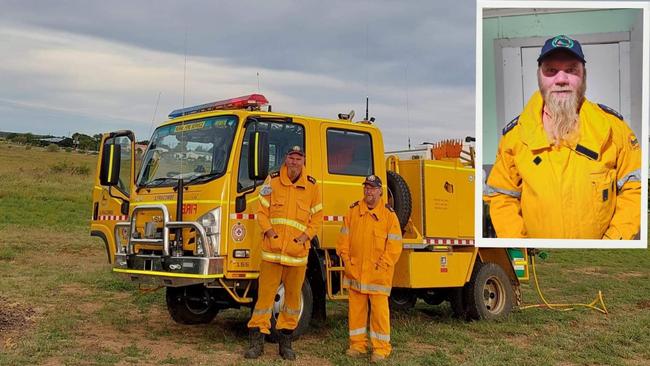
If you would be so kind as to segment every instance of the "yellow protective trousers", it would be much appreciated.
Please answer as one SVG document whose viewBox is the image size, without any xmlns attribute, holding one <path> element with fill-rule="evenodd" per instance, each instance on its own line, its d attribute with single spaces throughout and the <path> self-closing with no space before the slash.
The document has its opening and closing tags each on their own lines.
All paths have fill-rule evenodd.
<svg viewBox="0 0 650 366">
<path fill-rule="evenodd" d="M 365 294 L 350 288 L 349 293 L 349 314 L 348 318 L 349 324 L 350 348 L 351 348 L 363 353 L 367 352 L 368 335 L 369 333 L 372 346 L 372 352 L 386 357 L 391 353 L 390 336 L 390 317 L 388 301 L 388 296 L 375 294 Z M 368 330 L 368 314 L 370 319 L 370 326 Z"/>
<path fill-rule="evenodd" d="M 305 276 L 306 266 L 287 266 L 262 260 L 260 266 L 260 275 L 258 281 L 258 296 L 252 316 L 248 324 L 249 328 L 259 327 L 261 332 L 266 334 L 270 334 L 271 323 L 270 320 L 272 313 L 274 302 L 280 283 L 284 284 L 284 301 L 276 325 L 277 330 L 285 329 L 292 330 L 296 328 L 300 317 L 301 295 L 301 291 Z"/>
</svg>

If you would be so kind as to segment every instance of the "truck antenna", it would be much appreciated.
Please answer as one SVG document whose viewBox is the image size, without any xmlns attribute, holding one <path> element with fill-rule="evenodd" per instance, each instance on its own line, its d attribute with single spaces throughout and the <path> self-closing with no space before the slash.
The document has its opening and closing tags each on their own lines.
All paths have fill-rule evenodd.
<svg viewBox="0 0 650 366">
<path fill-rule="evenodd" d="M 182 103 L 182 107 L 185 108 L 186 94 L 186 90 L 187 60 L 187 51 L 188 35 L 187 24 L 185 25 L 184 46 L 184 63 L 183 84 L 183 92 Z"/>
<path fill-rule="evenodd" d="M 161 95 L 162 92 L 160 90 L 157 99 L 157 100 L 152 118 L 150 129 L 148 135 L 149 136 L 151 136 L 152 129 L 153 129 L 156 116 L 158 107 L 159 107 L 159 103 Z"/>
<path fill-rule="evenodd" d="M 368 110 L 369 104 L 369 98 L 370 97 L 366 96 L 366 105 L 365 116 L 365 120 L 368 121 L 369 119 L 369 108 Z"/>
<path fill-rule="evenodd" d="M 407 121 L 407 127 L 408 145 L 408 149 L 411 150 L 410 123 L 410 119 L 409 100 L 408 79 L 408 63 L 405 67 L 405 87 L 406 99 Z"/>
</svg>

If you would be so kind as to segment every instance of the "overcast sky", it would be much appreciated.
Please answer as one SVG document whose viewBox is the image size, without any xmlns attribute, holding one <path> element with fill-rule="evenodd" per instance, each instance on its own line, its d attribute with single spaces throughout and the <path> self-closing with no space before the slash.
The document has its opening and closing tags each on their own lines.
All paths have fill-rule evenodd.
<svg viewBox="0 0 650 366">
<path fill-rule="evenodd" d="M 187 106 L 259 92 L 268 98 L 274 111 L 334 118 L 339 113 L 355 110 L 358 119 L 364 116 L 366 94 L 370 97 L 370 113 L 384 132 L 385 145 L 390 150 L 407 148 L 409 134 L 414 148 L 423 141 L 463 137 L 474 134 L 475 26 L 475 1 L 469 1 L 168 1 L 0 1 L 0 130 L 41 134 L 66 135 L 76 132 L 92 134 L 120 129 L 132 129 L 139 140 L 148 139 L 152 127 L 166 120 L 170 110 Z"/>
</svg>

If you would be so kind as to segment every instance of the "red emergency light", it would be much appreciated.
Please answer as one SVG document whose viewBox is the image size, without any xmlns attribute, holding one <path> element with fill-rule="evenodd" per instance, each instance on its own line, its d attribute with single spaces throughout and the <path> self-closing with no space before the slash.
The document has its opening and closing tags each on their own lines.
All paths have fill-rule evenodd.
<svg viewBox="0 0 650 366">
<path fill-rule="evenodd" d="M 190 107 L 174 110 L 169 114 L 169 118 L 174 118 L 187 115 L 192 114 L 215 110 L 225 110 L 242 109 L 259 110 L 261 106 L 268 104 L 268 100 L 261 94 L 253 94 L 239 97 Z"/>
</svg>

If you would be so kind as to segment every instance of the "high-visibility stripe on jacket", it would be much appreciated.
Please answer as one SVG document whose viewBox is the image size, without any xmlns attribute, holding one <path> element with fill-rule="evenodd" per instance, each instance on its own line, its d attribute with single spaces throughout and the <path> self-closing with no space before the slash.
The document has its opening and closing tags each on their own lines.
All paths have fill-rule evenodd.
<svg viewBox="0 0 650 366">
<path fill-rule="evenodd" d="M 278 235 L 276 239 L 264 236 L 262 244 L 262 259 L 268 261 L 291 266 L 306 265 L 310 244 L 309 240 L 301 244 L 293 241 L 302 234 L 306 234 L 310 239 L 320 233 L 323 218 L 321 196 L 319 187 L 315 179 L 306 175 L 304 171 L 295 183 L 289 179 L 286 166 L 282 165 L 280 172 L 270 174 L 259 193 L 259 205 L 257 213 L 258 222 L 263 233 L 273 228 Z"/>
<path fill-rule="evenodd" d="M 487 180 L 483 199 L 489 203 L 491 219 L 499 238 L 526 238 L 632 239 L 638 232 L 640 225 L 640 177 L 641 153 L 638 140 L 627 124 L 609 109 L 586 100 L 582 104 L 579 113 L 579 137 L 576 145 L 555 147 L 549 142 L 542 123 L 543 100 L 540 93 L 536 91 L 515 124 L 511 123 L 505 130 L 500 142 L 495 163 Z"/>
<path fill-rule="evenodd" d="M 382 200 L 374 209 L 370 210 L 364 201 L 360 201 L 352 206 L 344 219 L 337 244 L 337 251 L 343 260 L 345 268 L 344 284 L 362 293 L 389 295 L 391 291 L 394 267 L 402 251 L 402 239 L 400 225 L 396 215 Z"/>
</svg>

